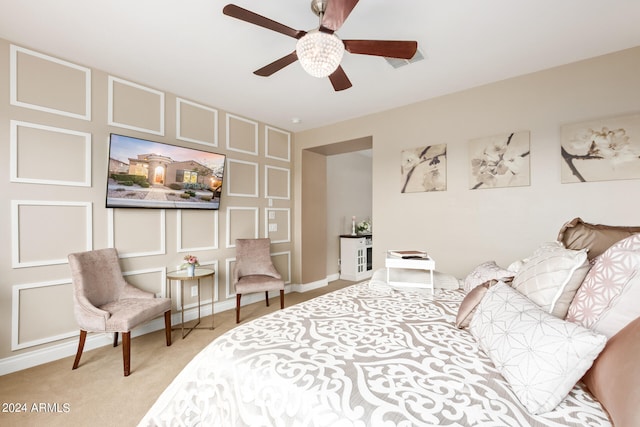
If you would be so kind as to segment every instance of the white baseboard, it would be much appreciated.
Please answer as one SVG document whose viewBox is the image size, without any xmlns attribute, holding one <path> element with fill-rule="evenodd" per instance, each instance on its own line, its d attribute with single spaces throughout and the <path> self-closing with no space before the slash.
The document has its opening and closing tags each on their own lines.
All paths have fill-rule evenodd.
<svg viewBox="0 0 640 427">
<path fill-rule="evenodd" d="M 79 339 L 76 339 L 39 349 L 0 359 L 0 376 L 75 355 Z M 85 342 L 84 351 L 87 351 L 113 344 L 113 333 L 89 333 Z M 133 330 L 130 336 L 135 337 L 164 329 L 164 317 L 159 317 Z M 285 286 L 285 293 L 294 292 L 304 292 L 328 285 L 328 280 L 322 280 L 311 284 L 299 285 L 294 284 Z M 235 310 L 235 297 L 221 302 L 214 303 L 214 312 L 218 313 L 229 310 Z M 242 306 L 264 300 L 264 295 L 260 293 L 246 295 L 242 299 Z M 185 308 L 185 322 L 197 318 L 197 307 Z M 211 302 L 201 302 L 201 317 L 211 316 Z M 181 320 L 180 312 L 173 312 L 172 317 L 172 325 L 179 325 Z M 68 369 L 72 367 L 71 361 Z"/>
<path fill-rule="evenodd" d="M 305 284 L 302 284 L 292 285 L 292 290 L 296 292 L 305 292 L 323 287 L 327 286 L 329 282 L 330 281 L 326 278 L 321 280 Z"/>
</svg>

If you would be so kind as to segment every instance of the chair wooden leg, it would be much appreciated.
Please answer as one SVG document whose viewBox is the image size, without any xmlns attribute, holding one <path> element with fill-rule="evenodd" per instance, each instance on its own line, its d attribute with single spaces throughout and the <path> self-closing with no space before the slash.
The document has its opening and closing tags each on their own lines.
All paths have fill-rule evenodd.
<svg viewBox="0 0 640 427">
<path fill-rule="evenodd" d="M 122 333 L 123 358 L 124 368 L 124 376 L 129 376 L 130 372 L 130 331 Z"/>
<path fill-rule="evenodd" d="M 240 314 L 241 294 L 237 293 L 239 294 L 236 294 L 236 323 L 239 324 Z"/>
<path fill-rule="evenodd" d="M 268 291 L 265 291 L 265 294 L 266 306 L 269 307 L 269 295 Z"/>
<path fill-rule="evenodd" d="M 171 346 L 171 329 L 172 331 L 171 324 L 171 310 L 167 310 L 164 314 L 165 324 L 166 346 Z"/>
<path fill-rule="evenodd" d="M 115 332 L 114 335 L 113 347 L 117 347 L 118 341 L 118 337 L 119 333 L 117 332 Z"/>
<path fill-rule="evenodd" d="M 72 369 L 74 370 L 78 367 L 83 350 L 86 338 L 87 333 L 88 332 L 84 330 L 80 330 L 79 342 L 77 352 Z"/>
<path fill-rule="evenodd" d="M 284 307 L 284 290 L 280 290 L 280 304 L 282 310 Z"/>
</svg>

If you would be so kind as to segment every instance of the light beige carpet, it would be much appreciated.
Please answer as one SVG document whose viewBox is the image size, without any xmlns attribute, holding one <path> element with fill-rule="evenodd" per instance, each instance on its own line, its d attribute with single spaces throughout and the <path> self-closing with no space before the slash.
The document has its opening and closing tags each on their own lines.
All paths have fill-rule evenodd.
<svg viewBox="0 0 640 427">
<path fill-rule="evenodd" d="M 129 377 L 123 377 L 122 354 L 121 344 L 115 349 L 111 345 L 83 353 L 79 368 L 72 371 L 73 356 L 0 377 L 0 426 L 135 426 L 161 393 L 190 360 L 213 339 L 235 326 L 235 310 L 214 314 L 215 330 L 201 329 L 193 331 L 183 340 L 179 330 L 173 331 L 171 347 L 165 347 L 164 329 L 132 339 L 131 348 L 131 373 Z M 285 296 L 285 307 L 295 304 L 354 283 L 340 280 L 331 283 L 326 287 L 303 293 L 290 293 Z M 241 308 L 241 324 L 279 309 L 279 298 L 275 297 L 270 299 L 270 307 L 266 307 L 264 300 Z M 209 326 L 211 316 L 202 319 L 201 326 Z M 14 412 L 25 407 L 27 412 Z"/>
</svg>

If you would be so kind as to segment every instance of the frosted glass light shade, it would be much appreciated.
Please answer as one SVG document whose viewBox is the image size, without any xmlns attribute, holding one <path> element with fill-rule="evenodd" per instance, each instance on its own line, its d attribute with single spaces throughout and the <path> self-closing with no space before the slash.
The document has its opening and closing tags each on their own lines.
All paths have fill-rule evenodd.
<svg viewBox="0 0 640 427">
<path fill-rule="evenodd" d="M 345 50 L 343 42 L 334 34 L 328 34 L 315 30 L 309 32 L 299 39 L 296 45 L 296 52 L 299 61 L 305 71 L 315 77 L 321 78 L 326 77 L 333 73 L 340 64 Z"/>
</svg>

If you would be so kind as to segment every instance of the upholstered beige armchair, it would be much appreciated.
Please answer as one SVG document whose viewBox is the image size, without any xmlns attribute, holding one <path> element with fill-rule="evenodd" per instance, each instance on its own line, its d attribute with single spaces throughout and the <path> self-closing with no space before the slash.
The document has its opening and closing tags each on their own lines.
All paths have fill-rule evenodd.
<svg viewBox="0 0 640 427">
<path fill-rule="evenodd" d="M 280 274 L 272 264 L 270 252 L 270 238 L 262 238 L 260 239 L 236 239 L 236 259 L 233 271 L 233 281 L 236 294 L 236 323 L 239 323 L 241 300 L 242 294 L 260 292 L 265 291 L 266 305 L 269 306 L 269 298 L 268 291 L 280 290 L 280 303 L 281 309 L 284 308 L 284 282 Z"/>
<path fill-rule="evenodd" d="M 71 254 L 68 256 L 72 277 L 74 292 L 74 312 L 76 320 L 80 327 L 80 335 L 78 349 L 72 369 L 78 368 L 86 338 L 87 332 L 114 332 L 114 347 L 118 346 L 118 332 L 122 333 L 124 376 L 128 376 L 130 372 L 130 331 L 138 325 L 164 314 L 166 342 L 167 346 L 171 346 L 171 300 L 167 298 L 155 298 L 154 294 L 139 289 L 126 282 L 122 274 L 116 249 L 110 248 Z"/>
</svg>

